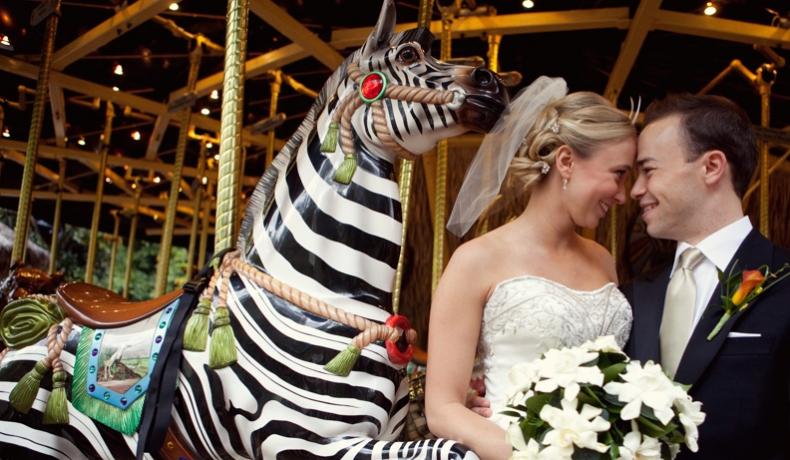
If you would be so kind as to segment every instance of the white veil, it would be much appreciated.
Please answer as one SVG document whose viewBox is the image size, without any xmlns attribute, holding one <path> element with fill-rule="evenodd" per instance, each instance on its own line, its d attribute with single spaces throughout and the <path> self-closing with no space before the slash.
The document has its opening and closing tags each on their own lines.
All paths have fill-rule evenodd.
<svg viewBox="0 0 790 460">
<path fill-rule="evenodd" d="M 541 76 L 521 91 L 510 103 L 492 129 L 484 138 L 476 155 L 467 172 L 447 224 L 447 230 L 460 237 L 464 235 L 472 226 L 486 207 L 491 203 L 498 193 L 511 161 L 521 146 L 526 135 L 534 123 L 538 115 L 547 104 L 564 96 L 567 92 L 567 83 L 561 78 L 552 78 Z"/>
</svg>

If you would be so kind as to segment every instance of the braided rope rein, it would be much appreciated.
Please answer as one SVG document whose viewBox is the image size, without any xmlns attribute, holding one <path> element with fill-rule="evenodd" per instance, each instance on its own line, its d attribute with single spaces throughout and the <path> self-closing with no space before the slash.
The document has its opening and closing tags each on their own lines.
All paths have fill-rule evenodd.
<svg viewBox="0 0 790 460">
<path fill-rule="evenodd" d="M 242 260 L 237 250 L 226 255 L 212 277 L 208 285 L 201 294 L 201 298 L 211 297 L 218 285 L 217 299 L 221 305 L 227 305 L 227 298 L 229 287 L 229 279 L 233 272 L 243 275 L 260 287 L 310 313 L 342 324 L 360 331 L 352 340 L 350 346 L 357 350 L 361 350 L 375 341 L 382 340 L 387 342 L 388 354 L 393 354 L 389 351 L 403 336 L 409 346 L 414 345 L 417 341 L 417 332 L 407 324 L 402 322 L 405 318 L 399 315 L 393 315 L 390 319 L 397 319 L 391 323 L 381 324 L 331 305 L 281 281 Z M 340 375 L 348 374 L 341 371 Z M 404 364 L 398 360 L 397 364 Z"/>
<path fill-rule="evenodd" d="M 459 95 L 456 91 L 398 85 L 390 82 L 386 87 L 383 98 L 436 105 L 443 104 L 457 103 Z M 340 141 L 341 151 L 348 156 L 355 150 L 354 137 L 351 127 L 351 118 L 355 112 L 364 102 L 355 91 L 342 98 L 330 121 L 340 124 Z M 373 111 L 373 126 L 376 134 L 382 142 L 384 146 L 403 158 L 410 160 L 415 160 L 418 155 L 402 147 L 393 137 L 383 109 L 383 103 L 381 99 L 370 103 Z M 348 66 L 348 77 L 353 83 L 358 85 L 360 80 L 367 74 L 363 73 L 356 62 Z"/>
</svg>

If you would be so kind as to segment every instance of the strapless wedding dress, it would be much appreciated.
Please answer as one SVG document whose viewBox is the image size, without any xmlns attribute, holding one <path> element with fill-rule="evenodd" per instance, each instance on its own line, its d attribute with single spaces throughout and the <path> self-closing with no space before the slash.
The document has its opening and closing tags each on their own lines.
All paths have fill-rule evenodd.
<svg viewBox="0 0 790 460">
<path fill-rule="evenodd" d="M 608 283 L 597 289 L 589 291 L 576 290 L 559 283 L 537 276 L 527 275 L 504 280 L 498 284 L 485 305 L 478 351 L 478 361 L 482 366 L 486 388 L 486 398 L 490 400 L 493 412 L 492 421 L 505 428 L 509 418 L 498 413 L 506 409 L 509 385 L 508 372 L 516 363 L 534 360 L 550 349 L 577 346 L 601 336 L 613 335 L 622 348 L 629 337 L 632 320 L 632 313 L 630 305 L 614 283 Z"/>
</svg>

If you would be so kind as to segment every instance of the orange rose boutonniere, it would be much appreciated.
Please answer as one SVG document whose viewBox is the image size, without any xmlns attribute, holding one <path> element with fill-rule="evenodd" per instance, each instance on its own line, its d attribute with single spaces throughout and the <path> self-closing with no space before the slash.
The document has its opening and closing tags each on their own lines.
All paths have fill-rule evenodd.
<svg viewBox="0 0 790 460">
<path fill-rule="evenodd" d="M 721 297 L 724 314 L 706 339 L 710 341 L 716 336 L 727 321 L 735 314 L 745 310 L 764 292 L 788 276 L 790 272 L 782 274 L 790 267 L 790 263 L 786 263 L 775 272 L 770 272 L 767 264 L 752 270 L 745 270 L 740 273 L 733 273 L 737 264 L 737 260 L 726 277 L 723 272 L 719 271 L 719 277 L 721 288 Z"/>
</svg>

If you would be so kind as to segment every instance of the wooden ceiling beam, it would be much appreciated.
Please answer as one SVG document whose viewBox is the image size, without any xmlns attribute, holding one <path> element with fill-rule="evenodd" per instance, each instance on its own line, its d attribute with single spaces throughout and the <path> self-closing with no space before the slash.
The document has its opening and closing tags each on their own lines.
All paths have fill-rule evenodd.
<svg viewBox="0 0 790 460">
<path fill-rule="evenodd" d="M 39 163 L 35 164 L 35 172 L 54 184 L 57 184 L 59 180 L 59 173 L 52 170 Z M 19 151 L 15 150 L 0 150 L 0 154 L 5 158 L 24 166 L 25 162 L 25 155 Z M 63 187 L 70 192 L 77 193 L 79 192 L 79 187 L 69 181 L 65 180 L 64 181 Z"/>
<path fill-rule="evenodd" d="M 166 176 L 172 174 L 173 165 L 161 161 L 108 155 L 107 160 L 108 167 L 114 167 L 127 165 L 131 168 L 136 169 L 154 171 Z M 38 157 L 43 158 L 58 159 L 62 158 L 79 161 L 98 161 L 98 155 L 93 152 L 68 148 L 62 148 L 50 145 L 39 145 Z M 6 139 L 0 139 L 0 150 L 9 150 L 24 151 L 27 143 Z M 198 177 L 198 167 L 183 166 L 182 177 Z M 250 176 L 244 176 L 243 185 L 248 186 L 253 186 L 257 184 L 259 178 Z M 215 180 L 217 175 L 216 170 L 207 170 L 204 175 Z"/>
<path fill-rule="evenodd" d="M 167 105 L 122 91 L 115 91 L 111 88 L 74 77 L 55 71 L 50 72 L 50 81 L 63 88 L 93 97 L 98 97 L 103 100 L 112 102 L 122 106 L 128 106 L 141 112 L 157 115 L 168 113 Z M 35 80 L 38 75 L 38 67 L 24 61 L 0 55 L 0 69 L 21 76 Z M 220 131 L 220 121 L 194 112 L 191 116 L 191 123 L 200 128 L 216 132 Z M 247 145 L 252 144 L 264 146 L 268 141 L 268 136 L 253 134 L 248 130 L 243 130 L 243 141 Z M 171 117 L 170 124 L 178 125 L 177 117 Z"/>
<path fill-rule="evenodd" d="M 61 70 L 85 56 L 105 45 L 114 39 L 147 21 L 167 9 L 171 3 L 177 3 L 181 0 L 137 0 L 119 11 L 116 14 L 80 36 L 54 53 L 52 63 L 52 69 Z"/>
<path fill-rule="evenodd" d="M 654 29 L 676 33 L 750 44 L 763 45 L 771 47 L 779 47 L 783 49 L 790 49 L 790 29 L 786 29 L 740 21 L 719 18 L 701 15 L 663 10 L 659 10 L 655 15 L 654 24 Z"/>
<path fill-rule="evenodd" d="M 303 49 L 327 67 L 333 71 L 341 64 L 344 59 L 337 50 L 322 40 L 279 6 L 270 0 L 250 0 L 250 10 L 276 30 L 296 44 L 300 45 Z"/>
<path fill-rule="evenodd" d="M 659 11 L 661 0 L 642 0 L 635 13 L 617 59 L 610 75 L 603 95 L 615 104 L 640 51 L 646 37 L 652 26 L 656 13 Z"/>
<path fill-rule="evenodd" d="M 474 16 L 458 18 L 453 21 L 452 34 L 453 38 L 480 36 L 487 34 L 514 35 L 532 33 L 611 28 L 626 29 L 630 22 L 628 7 L 619 7 L 547 12 L 523 13 L 489 16 Z M 332 34 L 330 45 L 339 49 L 362 45 L 371 32 L 371 27 L 362 27 L 336 30 Z M 441 21 L 431 21 L 431 31 L 438 36 L 441 31 Z M 397 32 L 417 27 L 417 23 L 404 23 L 396 26 Z"/>
</svg>

